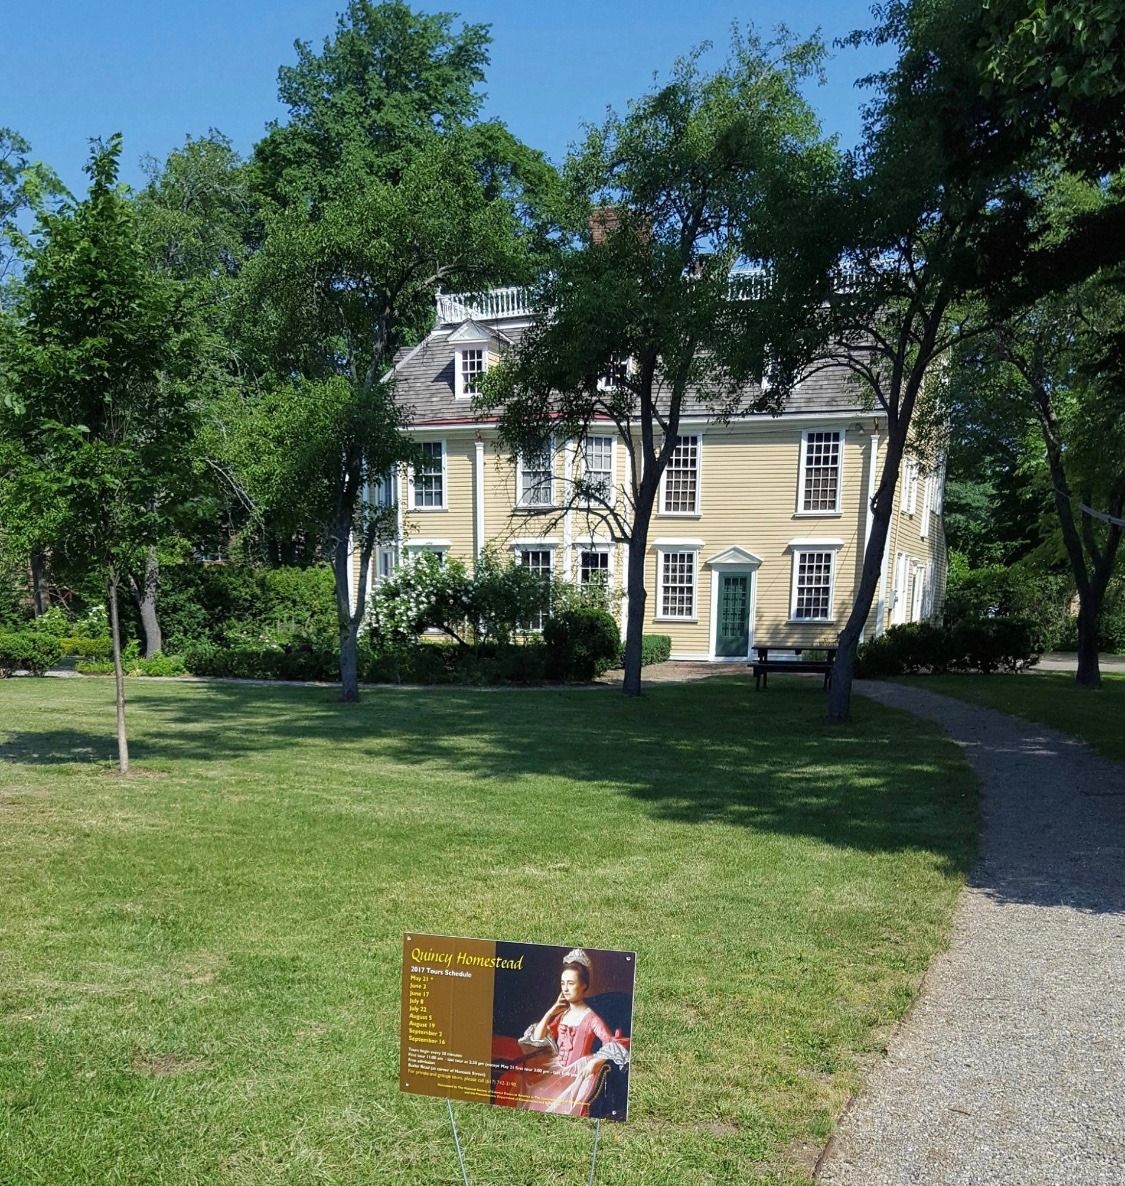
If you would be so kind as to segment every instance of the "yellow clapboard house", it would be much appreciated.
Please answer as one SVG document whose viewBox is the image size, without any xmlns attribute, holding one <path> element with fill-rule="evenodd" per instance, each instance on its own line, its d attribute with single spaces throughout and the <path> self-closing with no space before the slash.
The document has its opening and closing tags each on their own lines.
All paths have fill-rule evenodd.
<svg viewBox="0 0 1125 1186">
<path fill-rule="evenodd" d="M 751 412 L 717 424 L 702 405 L 687 403 L 650 528 L 646 561 L 646 632 L 670 635 L 673 659 L 745 661 L 754 645 L 793 647 L 833 644 L 850 611 L 871 526 L 870 500 L 878 479 L 887 435 L 884 414 L 867 406 L 841 368 L 817 373 L 799 384 L 780 416 Z M 498 445 L 495 421 L 474 416 L 472 400 L 480 376 L 514 344 L 532 320 L 524 291 L 508 287 L 476 298 L 439 295 L 437 325 L 420 344 L 399 354 L 392 375 L 396 399 L 405 407 L 422 459 L 411 469 L 389 476 L 383 495 L 396 504 L 400 538 L 373 557 L 372 586 L 410 555 L 426 549 L 472 563 L 485 547 L 502 552 L 549 578 L 604 583 L 613 591 L 622 627 L 625 621 L 626 544 L 616 541 L 597 505 L 574 499 L 575 481 L 613 491 L 622 502 L 630 482 L 627 447 L 612 423 L 594 424 L 583 441 L 554 440 L 541 457 L 513 457 Z M 880 633 L 892 625 L 939 615 L 947 576 L 940 467 L 907 455 L 899 482 L 879 589 L 866 634 Z"/>
</svg>

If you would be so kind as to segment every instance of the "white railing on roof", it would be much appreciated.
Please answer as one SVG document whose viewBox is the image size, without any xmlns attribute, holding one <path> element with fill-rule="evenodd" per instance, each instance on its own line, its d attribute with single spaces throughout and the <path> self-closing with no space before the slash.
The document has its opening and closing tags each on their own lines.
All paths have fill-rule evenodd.
<svg viewBox="0 0 1125 1186">
<path fill-rule="evenodd" d="M 492 320 L 532 316 L 531 290 L 522 286 L 507 286 L 484 291 L 480 293 L 436 294 L 438 324 L 457 324 L 467 319 Z M 763 269 L 733 271 L 729 278 L 731 300 L 758 300 L 768 296 L 772 281 L 770 273 Z M 853 269 L 843 268 L 836 271 L 833 281 L 834 289 L 843 292 L 856 290 L 859 276 Z"/>
<path fill-rule="evenodd" d="M 437 294 L 437 316 L 440 324 L 458 323 L 470 318 L 484 320 L 530 316 L 532 312 L 529 289 L 521 286 L 509 286 L 488 290 L 481 293 Z"/>
</svg>

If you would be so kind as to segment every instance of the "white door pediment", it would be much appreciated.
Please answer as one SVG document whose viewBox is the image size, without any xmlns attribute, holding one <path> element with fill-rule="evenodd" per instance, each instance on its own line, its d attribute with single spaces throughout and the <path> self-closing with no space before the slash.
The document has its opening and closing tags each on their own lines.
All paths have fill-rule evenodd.
<svg viewBox="0 0 1125 1186">
<path fill-rule="evenodd" d="M 757 568 L 761 562 L 760 557 L 738 546 L 732 546 L 708 559 L 705 563 L 709 568 Z"/>
</svg>

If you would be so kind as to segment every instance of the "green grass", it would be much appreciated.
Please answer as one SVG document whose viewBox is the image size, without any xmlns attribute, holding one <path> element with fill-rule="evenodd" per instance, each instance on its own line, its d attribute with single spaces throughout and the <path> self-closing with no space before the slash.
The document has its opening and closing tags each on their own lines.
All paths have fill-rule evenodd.
<svg viewBox="0 0 1125 1186">
<path fill-rule="evenodd" d="M 111 774 L 112 687 L 107 680 L 16 680 L 0 686 L 0 1184 L 434 1184 L 460 1181 L 441 1103 L 397 1092 L 399 953 L 404 929 L 639 950 L 630 1123 L 603 1130 L 599 1183 L 809 1183 L 811 1161 L 942 941 L 973 850 L 977 816 L 976 790 L 962 756 L 933 726 L 856 698 L 854 726 L 839 732 L 822 725 L 822 696 L 812 682 L 779 679 L 763 694 L 736 680 L 655 689 L 634 703 L 611 691 L 376 691 L 348 709 L 329 690 L 165 683 L 130 684 L 133 761 L 148 775 L 122 780 Z M 578 1121 L 462 1104 L 458 1113 L 473 1183 L 582 1182 L 592 1133 Z"/>
<path fill-rule="evenodd" d="M 992 708 L 1039 723 L 1048 725 L 1085 741 L 1107 757 L 1125 761 L 1125 676 L 1103 674 L 1101 687 L 1093 690 L 1077 687 L 1072 674 L 1060 672 L 1032 672 L 1021 674 L 918 676 L 916 686 Z"/>
</svg>

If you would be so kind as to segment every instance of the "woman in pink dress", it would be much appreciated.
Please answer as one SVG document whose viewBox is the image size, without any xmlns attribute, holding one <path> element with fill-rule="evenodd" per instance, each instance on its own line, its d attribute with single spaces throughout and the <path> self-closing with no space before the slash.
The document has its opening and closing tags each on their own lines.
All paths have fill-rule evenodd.
<svg viewBox="0 0 1125 1186">
<path fill-rule="evenodd" d="M 629 1062 L 625 1043 L 611 1033 L 601 1018 L 585 1001 L 590 983 L 591 960 L 585 951 L 575 948 L 563 959 L 559 996 L 538 1022 L 530 1025 L 518 1042 L 527 1057 L 500 1077 L 494 1090 L 497 1104 L 572 1116 L 588 1116 L 590 1104 L 600 1084 L 602 1070 L 608 1061 L 624 1068 Z"/>
</svg>

